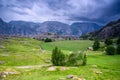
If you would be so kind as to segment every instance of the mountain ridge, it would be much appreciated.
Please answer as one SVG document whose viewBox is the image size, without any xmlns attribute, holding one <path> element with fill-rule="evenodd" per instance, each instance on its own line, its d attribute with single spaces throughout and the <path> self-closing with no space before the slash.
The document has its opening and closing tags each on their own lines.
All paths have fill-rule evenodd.
<svg viewBox="0 0 120 80">
<path fill-rule="evenodd" d="M 48 32 L 55 33 L 61 35 L 72 35 L 79 36 L 83 34 L 84 33 L 86 33 L 97 30 L 99 29 L 96 27 L 94 27 L 97 25 L 99 27 L 97 24 L 95 25 L 95 23 L 83 23 L 78 23 L 80 24 L 76 26 L 74 22 L 72 25 L 68 25 L 68 24 L 57 21 L 47 21 L 40 23 L 31 22 L 23 21 L 11 21 L 8 23 L 4 22 L 1 18 L 0 21 L 0 34 L 16 35 L 20 35 L 24 36 L 31 35 L 37 35 Z M 87 31 L 85 30 L 89 28 L 86 26 L 91 26 L 89 27 L 90 29 L 88 30 Z M 84 26 L 82 26 L 83 24 L 84 24 Z M 85 26 L 85 24 L 87 25 Z M 73 24 L 74 26 L 72 26 Z M 81 29 L 81 25 L 82 27 Z"/>
</svg>

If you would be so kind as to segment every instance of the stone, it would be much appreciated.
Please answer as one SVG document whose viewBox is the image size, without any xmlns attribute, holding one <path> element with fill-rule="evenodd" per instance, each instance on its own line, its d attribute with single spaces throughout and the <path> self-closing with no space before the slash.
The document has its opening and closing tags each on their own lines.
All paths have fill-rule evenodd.
<svg viewBox="0 0 120 80">
<path fill-rule="evenodd" d="M 60 67 L 60 71 L 63 71 L 69 69 L 66 67 Z"/>
<path fill-rule="evenodd" d="M 1 75 L 1 78 L 6 78 L 6 75 Z"/>
<path fill-rule="evenodd" d="M 4 46 L 0 45 L 0 48 L 6 48 Z"/>
<path fill-rule="evenodd" d="M 65 78 L 72 79 L 73 79 L 74 75 L 67 75 L 67 77 Z"/>
<path fill-rule="evenodd" d="M 56 71 L 56 67 L 50 67 L 46 70 L 49 71 Z"/>
<path fill-rule="evenodd" d="M 0 64 L 4 64 L 5 62 L 4 61 L 0 61 Z"/>
</svg>

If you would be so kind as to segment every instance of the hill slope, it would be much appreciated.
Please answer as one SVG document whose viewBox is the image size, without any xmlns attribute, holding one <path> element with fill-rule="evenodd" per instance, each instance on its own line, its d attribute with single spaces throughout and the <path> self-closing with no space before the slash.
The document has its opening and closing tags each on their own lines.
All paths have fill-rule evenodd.
<svg viewBox="0 0 120 80">
<path fill-rule="evenodd" d="M 100 39 L 112 38 L 119 37 L 120 37 L 120 19 L 116 21 L 113 21 L 104 26 L 103 28 L 95 32 L 91 32 L 89 35 L 89 36 L 96 37 Z"/>
</svg>

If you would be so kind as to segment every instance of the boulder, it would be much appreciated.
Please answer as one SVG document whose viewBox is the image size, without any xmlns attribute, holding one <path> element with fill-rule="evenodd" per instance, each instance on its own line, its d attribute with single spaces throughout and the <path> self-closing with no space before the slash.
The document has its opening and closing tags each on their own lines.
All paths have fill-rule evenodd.
<svg viewBox="0 0 120 80">
<path fill-rule="evenodd" d="M 0 64 L 4 64 L 5 62 L 4 61 L 0 61 Z"/>
<path fill-rule="evenodd" d="M 56 67 L 52 67 L 54 66 L 50 67 L 46 70 L 49 71 L 56 71 Z"/>
</svg>

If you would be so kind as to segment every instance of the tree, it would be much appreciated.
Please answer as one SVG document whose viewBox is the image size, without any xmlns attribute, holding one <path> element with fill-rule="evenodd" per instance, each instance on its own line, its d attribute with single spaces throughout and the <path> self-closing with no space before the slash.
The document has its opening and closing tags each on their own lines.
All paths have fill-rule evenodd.
<svg viewBox="0 0 120 80">
<path fill-rule="evenodd" d="M 113 40 L 109 38 L 107 38 L 104 43 L 107 45 L 112 45 L 113 44 Z"/>
<path fill-rule="evenodd" d="M 106 50 L 106 54 L 109 55 L 114 55 L 115 53 L 115 47 L 111 45 L 109 46 L 107 46 Z"/>
<path fill-rule="evenodd" d="M 48 38 L 47 38 L 43 41 L 48 42 L 52 42 L 52 39 Z"/>
<path fill-rule="evenodd" d="M 120 43 L 120 36 L 117 41 L 118 46 Z"/>
<path fill-rule="evenodd" d="M 61 66 L 65 65 L 65 55 L 60 51 L 62 50 L 59 50 L 56 46 L 54 50 L 53 48 L 52 55 L 52 60 L 51 60 L 53 64 L 53 65 L 57 66 Z"/>
<path fill-rule="evenodd" d="M 117 47 L 117 54 L 119 54 L 120 56 L 120 43 Z"/>
<path fill-rule="evenodd" d="M 95 40 L 93 46 L 93 50 L 95 51 L 99 49 L 100 48 L 100 44 L 98 40 Z"/>
</svg>

